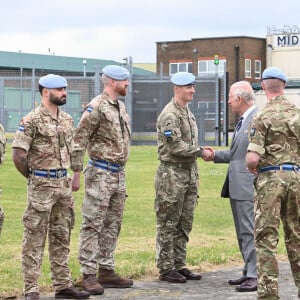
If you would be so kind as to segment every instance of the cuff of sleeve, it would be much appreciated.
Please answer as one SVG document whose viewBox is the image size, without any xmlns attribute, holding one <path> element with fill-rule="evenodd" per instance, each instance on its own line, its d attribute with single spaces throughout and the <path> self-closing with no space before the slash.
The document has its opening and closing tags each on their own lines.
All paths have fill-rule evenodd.
<svg viewBox="0 0 300 300">
<path fill-rule="evenodd" d="M 71 170 L 75 172 L 78 171 L 82 171 L 83 169 L 83 161 L 84 151 L 73 151 L 71 154 Z"/>
<path fill-rule="evenodd" d="M 202 157 L 203 149 L 203 147 L 198 147 L 197 150 L 197 157 Z"/>
<path fill-rule="evenodd" d="M 27 152 L 28 151 L 30 147 L 28 143 L 20 141 L 13 141 L 12 146 L 12 148 L 18 148 L 22 149 Z"/>
<path fill-rule="evenodd" d="M 262 147 L 258 145 L 253 143 L 249 143 L 247 150 L 250 151 L 256 152 L 261 155 L 263 155 L 265 153 L 265 149 Z"/>
<path fill-rule="evenodd" d="M 82 172 L 83 168 L 82 166 L 71 166 L 71 170 L 74 172 Z"/>
</svg>

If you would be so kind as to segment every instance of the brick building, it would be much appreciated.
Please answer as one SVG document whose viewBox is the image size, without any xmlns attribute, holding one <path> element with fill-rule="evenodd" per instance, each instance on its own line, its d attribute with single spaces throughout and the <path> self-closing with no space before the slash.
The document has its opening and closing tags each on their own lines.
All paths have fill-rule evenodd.
<svg viewBox="0 0 300 300">
<path fill-rule="evenodd" d="M 231 85 L 234 81 L 246 80 L 252 83 L 260 81 L 262 71 L 266 66 L 266 38 L 262 38 L 242 36 L 236 37 L 222 37 L 200 38 L 183 41 L 165 41 L 156 43 L 157 59 L 157 72 L 170 75 L 178 71 L 186 71 L 191 72 L 200 77 L 210 75 L 214 76 L 216 69 L 214 64 L 215 54 L 219 58 L 218 73 L 228 72 L 228 84 Z M 224 70 L 224 63 L 226 63 L 226 70 Z"/>
<path fill-rule="evenodd" d="M 157 59 L 157 73 L 165 75 L 171 75 L 179 71 L 184 71 L 191 72 L 200 78 L 215 77 L 217 73 L 219 77 L 227 76 L 227 88 L 234 82 L 242 80 L 246 80 L 252 83 L 256 83 L 260 82 L 262 72 L 266 66 L 266 38 L 262 38 L 243 36 L 237 36 L 235 37 L 221 37 L 199 38 L 183 41 L 164 41 L 156 43 Z M 229 110 L 229 130 L 232 130 L 238 117 L 234 115 Z M 227 91 L 224 91 L 223 99 L 219 100 L 227 102 Z M 220 64 L 214 64 L 216 58 Z"/>
</svg>

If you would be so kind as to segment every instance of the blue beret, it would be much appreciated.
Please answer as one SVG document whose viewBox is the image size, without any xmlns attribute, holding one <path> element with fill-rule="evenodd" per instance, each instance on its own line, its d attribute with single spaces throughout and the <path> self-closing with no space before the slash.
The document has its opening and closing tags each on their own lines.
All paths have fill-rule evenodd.
<svg viewBox="0 0 300 300">
<path fill-rule="evenodd" d="M 279 79 L 285 82 L 287 81 L 287 77 L 286 76 L 279 68 L 275 67 L 270 67 L 266 69 L 265 69 L 262 75 L 262 78 L 263 80 L 268 79 Z"/>
<path fill-rule="evenodd" d="M 113 79 L 118 80 L 125 80 L 129 78 L 129 71 L 125 68 L 121 66 L 115 65 L 108 65 L 103 68 L 102 71 L 105 75 Z"/>
<path fill-rule="evenodd" d="M 195 78 L 195 77 L 192 73 L 184 72 L 180 72 L 173 74 L 173 76 L 171 78 L 171 82 L 176 85 L 181 86 L 190 85 L 194 84 Z"/>
<path fill-rule="evenodd" d="M 56 88 L 63 88 L 68 86 L 67 80 L 65 78 L 58 75 L 51 74 L 47 74 L 49 75 L 44 76 L 39 79 L 39 85 L 43 86 L 43 87 L 51 89 Z"/>
</svg>

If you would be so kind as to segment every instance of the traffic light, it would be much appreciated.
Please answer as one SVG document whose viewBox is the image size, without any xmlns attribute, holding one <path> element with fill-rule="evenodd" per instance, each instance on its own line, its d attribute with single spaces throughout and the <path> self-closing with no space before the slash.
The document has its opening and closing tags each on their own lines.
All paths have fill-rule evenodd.
<svg viewBox="0 0 300 300">
<path fill-rule="evenodd" d="M 214 63 L 215 65 L 219 65 L 219 57 L 220 56 L 216 55 L 214 57 Z"/>
</svg>

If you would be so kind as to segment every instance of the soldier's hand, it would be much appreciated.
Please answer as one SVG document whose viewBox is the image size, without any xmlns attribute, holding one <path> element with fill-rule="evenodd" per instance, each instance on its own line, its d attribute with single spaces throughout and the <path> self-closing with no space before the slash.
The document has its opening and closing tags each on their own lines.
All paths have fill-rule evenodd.
<svg viewBox="0 0 300 300">
<path fill-rule="evenodd" d="M 202 159 L 206 161 L 212 161 L 214 158 L 214 150 L 210 147 L 204 147 L 202 154 Z"/>
<path fill-rule="evenodd" d="M 74 172 L 71 182 L 72 184 L 72 190 L 73 192 L 77 192 L 80 188 L 80 172 Z"/>
</svg>

